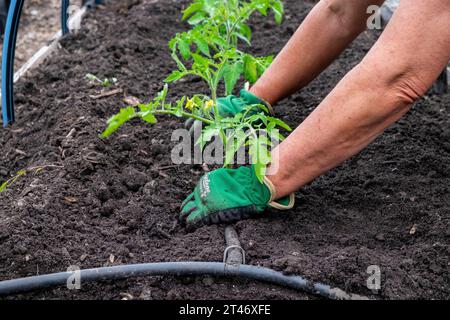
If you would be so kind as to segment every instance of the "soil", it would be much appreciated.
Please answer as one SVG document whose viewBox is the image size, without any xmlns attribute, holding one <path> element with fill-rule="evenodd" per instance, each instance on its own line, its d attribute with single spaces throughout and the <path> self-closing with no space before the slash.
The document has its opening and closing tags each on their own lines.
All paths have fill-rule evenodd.
<svg viewBox="0 0 450 320">
<path fill-rule="evenodd" d="M 98 11 L 88 13 L 81 32 L 68 36 L 61 41 L 62 49 L 16 85 L 17 124 L 1 131 L 0 180 L 5 180 L 21 169 L 43 165 L 53 165 L 36 174 L 28 174 L 0 195 L 0 280 L 66 270 L 71 264 L 84 268 L 131 263 L 169 261 L 221 261 L 224 248 L 224 226 L 207 226 L 188 233 L 178 222 L 179 205 L 203 173 L 201 166 L 170 166 L 171 132 L 182 125 L 181 120 L 163 116 L 155 126 L 143 125 L 137 121 L 128 124 L 106 141 L 98 138 L 107 118 L 126 105 L 123 96 L 134 96 L 144 101 L 161 89 L 163 79 L 174 66 L 166 42 L 176 33 L 188 27 L 180 21 L 180 11 L 188 1 L 142 0 L 128 2 L 110 1 Z M 295 209 L 284 213 L 272 212 L 259 219 L 242 221 L 235 225 L 247 255 L 247 262 L 301 275 L 356 293 L 384 299 L 450 299 L 448 265 L 450 182 L 450 94 L 440 96 L 427 96 L 418 102 L 409 113 L 364 151 L 299 191 Z M 128 294 L 137 299 L 316 299 L 312 296 L 269 284 L 225 279 L 153 277 L 85 285 L 78 292 L 60 288 L 7 297 L 13 299 L 123 299 Z M 378 32 L 371 31 L 363 34 L 317 79 L 302 91 L 276 106 L 277 115 L 293 126 L 301 122 L 352 67 L 358 63 L 377 38 Z M 254 54 L 275 54 L 289 38 L 312 7 L 312 2 L 286 0 L 286 20 L 280 27 L 261 17 L 254 18 Z M 125 93 L 98 99 L 91 98 L 102 89 L 85 81 L 87 72 L 102 77 L 116 77 Z M 381 291 L 375 294 L 366 287 L 367 267 L 376 264 L 381 268 Z M 206 89 L 197 81 L 188 79 L 175 87 L 180 94 Z"/>
</svg>

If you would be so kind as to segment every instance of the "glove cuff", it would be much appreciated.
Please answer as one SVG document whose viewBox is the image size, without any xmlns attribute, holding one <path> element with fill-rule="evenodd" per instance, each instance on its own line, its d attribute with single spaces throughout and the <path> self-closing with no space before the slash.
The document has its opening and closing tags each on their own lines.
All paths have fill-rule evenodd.
<svg viewBox="0 0 450 320">
<path fill-rule="evenodd" d="M 250 104 L 261 104 L 267 107 L 271 116 L 274 116 L 275 114 L 273 108 L 270 103 L 261 98 L 260 98 L 252 93 L 245 89 L 242 89 L 240 92 L 240 97 L 244 99 Z"/>
<path fill-rule="evenodd" d="M 283 198 L 276 201 L 274 200 L 276 193 L 276 189 L 272 182 L 265 176 L 263 180 L 264 183 L 269 190 L 270 194 L 270 198 L 268 204 L 270 207 L 275 209 L 282 210 L 287 210 L 292 209 L 295 203 L 295 197 L 294 193 L 292 193 L 288 196 Z M 283 204 L 286 203 L 288 204 Z"/>
</svg>

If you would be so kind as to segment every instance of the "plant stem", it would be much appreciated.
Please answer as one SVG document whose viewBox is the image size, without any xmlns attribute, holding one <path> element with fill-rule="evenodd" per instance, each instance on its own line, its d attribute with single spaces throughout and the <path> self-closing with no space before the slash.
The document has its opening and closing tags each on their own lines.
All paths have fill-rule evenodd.
<svg viewBox="0 0 450 320">
<path fill-rule="evenodd" d="M 207 124 L 213 124 L 214 122 L 214 121 L 186 112 L 182 112 L 181 116 L 188 118 L 192 118 L 196 120 L 198 120 Z M 169 115 L 175 115 L 176 117 L 176 112 L 168 110 L 157 110 L 153 112 L 154 114 Z"/>
</svg>

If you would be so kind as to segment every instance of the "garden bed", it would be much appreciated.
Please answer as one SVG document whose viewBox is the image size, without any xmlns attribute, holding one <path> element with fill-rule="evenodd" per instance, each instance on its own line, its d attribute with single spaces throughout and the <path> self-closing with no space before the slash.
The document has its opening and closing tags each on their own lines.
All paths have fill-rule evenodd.
<svg viewBox="0 0 450 320">
<path fill-rule="evenodd" d="M 98 139 L 107 118 L 126 105 L 123 96 L 134 96 L 144 101 L 161 89 L 162 81 L 174 67 L 166 43 L 175 33 L 187 28 L 180 20 L 180 11 L 189 1 L 143 0 L 139 1 L 109 1 L 104 8 L 86 15 L 82 31 L 61 41 L 62 49 L 16 85 L 17 124 L 1 131 L 0 180 L 5 180 L 21 169 L 43 165 L 55 165 L 35 174 L 26 175 L 0 195 L 0 280 L 63 271 L 73 264 L 85 268 L 131 263 L 170 261 L 221 261 L 225 245 L 224 226 L 207 226 L 189 233 L 178 222 L 179 205 L 203 173 L 202 166 L 172 166 L 170 155 L 172 130 L 181 127 L 182 121 L 167 117 L 151 127 L 132 121 L 106 140 Z M 449 298 L 448 255 L 450 184 L 450 98 L 448 94 L 443 96 L 427 96 L 417 103 L 411 112 L 360 154 L 298 192 L 296 208 L 286 213 L 272 212 L 259 219 L 239 222 L 235 226 L 247 255 L 247 263 L 297 274 L 353 292 L 380 298 Z M 117 299 L 134 297 L 144 299 L 216 298 L 263 299 L 312 299 L 312 296 L 276 286 L 253 282 L 208 278 L 180 278 L 155 277 L 83 285 L 80 291 L 61 288 L 12 296 L 8 298 L 59 299 L 63 298 Z M 294 127 L 304 119 L 335 85 L 367 52 L 378 36 L 377 32 L 366 32 L 359 37 L 330 68 L 304 90 L 276 106 L 278 116 Z M 260 54 L 274 54 L 279 51 L 314 4 L 309 2 L 286 0 L 286 19 L 281 26 L 260 17 L 253 20 L 254 31 L 253 52 Z M 117 85 L 124 93 L 95 99 L 101 89 L 85 80 L 86 73 L 119 79 Z M 370 264 L 380 266 L 382 274 L 382 290 L 376 295 L 366 288 L 367 268 Z M 198 81 L 183 81 L 174 87 L 181 94 L 203 89 Z"/>
</svg>

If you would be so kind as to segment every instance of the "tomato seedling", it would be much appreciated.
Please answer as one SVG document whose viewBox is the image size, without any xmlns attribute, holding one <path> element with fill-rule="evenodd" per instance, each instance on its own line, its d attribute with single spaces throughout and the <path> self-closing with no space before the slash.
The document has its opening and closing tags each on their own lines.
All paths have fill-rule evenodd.
<svg viewBox="0 0 450 320">
<path fill-rule="evenodd" d="M 111 77 L 113 78 L 106 78 L 103 80 L 100 79 L 96 76 L 92 74 L 89 73 L 84 77 L 92 83 L 94 83 L 102 85 L 102 87 L 106 88 L 111 86 L 117 84 L 118 81 L 117 78 Z"/>
<path fill-rule="evenodd" d="M 232 117 L 224 117 L 220 115 L 217 102 L 219 84 L 224 83 L 224 95 L 232 94 L 237 82 L 242 78 L 250 83 L 254 83 L 270 64 L 273 60 L 272 56 L 264 57 L 256 57 L 239 49 L 240 42 L 251 44 L 252 31 L 247 22 L 254 13 L 258 12 L 265 16 L 273 12 L 276 23 L 281 23 L 283 12 L 282 0 L 196 0 L 184 10 L 182 19 L 188 22 L 192 27 L 189 31 L 176 34 L 169 44 L 171 55 L 178 67 L 165 80 L 164 88 L 147 104 L 140 104 L 123 108 L 107 121 L 107 127 L 101 136 L 108 137 L 122 125 L 133 118 L 139 118 L 148 123 L 157 123 L 156 115 L 173 115 L 178 117 L 191 118 L 202 122 L 205 126 L 197 142 L 202 149 L 213 137 L 218 136 L 223 144 L 225 153 L 223 164 L 226 168 L 231 165 L 235 155 L 240 148 L 247 147 L 258 178 L 262 181 L 267 165 L 271 162 L 270 148 L 274 146 L 274 141 L 281 141 L 283 137 L 278 131 L 279 127 L 290 131 L 289 126 L 279 119 L 270 116 L 265 105 L 249 105 L 240 113 Z M 185 77 L 200 77 L 209 87 L 209 94 L 196 93 L 191 96 L 184 96 L 172 103 L 167 101 L 168 85 Z"/>
</svg>

